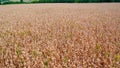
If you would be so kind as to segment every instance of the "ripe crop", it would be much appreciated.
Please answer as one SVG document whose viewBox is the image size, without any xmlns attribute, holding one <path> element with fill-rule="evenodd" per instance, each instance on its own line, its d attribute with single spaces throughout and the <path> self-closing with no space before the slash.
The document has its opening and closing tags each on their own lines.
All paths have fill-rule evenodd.
<svg viewBox="0 0 120 68">
<path fill-rule="evenodd" d="M 64 4 L 60 3 L 62 4 L 32 4 L 10 5 L 1 5 L 0 8 L 0 67 L 3 68 L 25 68 L 23 67 L 30 68 L 119 68 L 120 66 L 120 7 L 119 9 L 120 4 L 118 3 L 113 3 L 107 4 L 109 3 L 95 4 L 96 3 L 89 4 L 91 3 L 83 4 Z"/>
</svg>

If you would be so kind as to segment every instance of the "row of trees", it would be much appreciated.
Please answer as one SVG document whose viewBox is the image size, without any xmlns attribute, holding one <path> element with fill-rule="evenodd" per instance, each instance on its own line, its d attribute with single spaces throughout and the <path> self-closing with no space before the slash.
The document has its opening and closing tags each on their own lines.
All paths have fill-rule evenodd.
<svg viewBox="0 0 120 68">
<path fill-rule="evenodd" d="M 84 3 L 95 2 L 120 2 L 120 0 L 29 0 L 30 2 L 43 3 L 79 3 L 86 2 Z M 10 2 L 10 0 L 0 0 L 0 4 L 6 2 Z M 22 3 L 26 0 L 18 0 Z"/>
<path fill-rule="evenodd" d="M 74 3 L 87 2 L 120 2 L 120 0 L 32 0 L 32 2 L 38 2 L 43 3 L 41 2 L 54 3 L 54 2 L 57 3 L 72 3 L 76 2 Z"/>
</svg>

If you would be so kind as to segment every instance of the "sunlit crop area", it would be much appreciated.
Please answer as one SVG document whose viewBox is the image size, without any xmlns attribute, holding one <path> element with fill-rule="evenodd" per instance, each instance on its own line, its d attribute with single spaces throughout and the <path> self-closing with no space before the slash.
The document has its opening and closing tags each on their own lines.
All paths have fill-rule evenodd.
<svg viewBox="0 0 120 68">
<path fill-rule="evenodd" d="M 91 3 L 83 4 L 85 3 L 79 4 L 62 4 L 57 3 L 59 4 L 32 4 L 10 5 L 1 5 L 0 8 L 0 68 L 119 68 L 120 66 L 120 4 L 118 3 L 108 3 L 110 4 L 105 3 L 99 4 Z"/>
</svg>

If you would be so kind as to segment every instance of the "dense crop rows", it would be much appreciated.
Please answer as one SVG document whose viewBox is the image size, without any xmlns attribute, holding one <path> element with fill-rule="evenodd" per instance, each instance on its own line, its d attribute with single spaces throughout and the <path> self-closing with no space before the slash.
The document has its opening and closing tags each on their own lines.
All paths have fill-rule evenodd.
<svg viewBox="0 0 120 68">
<path fill-rule="evenodd" d="M 10 5 L 0 6 L 0 68 L 119 68 L 120 66 L 120 8 L 120 4 L 115 3 L 107 4 L 103 3 L 105 4 L 43 4 L 15 5 Z"/>
</svg>

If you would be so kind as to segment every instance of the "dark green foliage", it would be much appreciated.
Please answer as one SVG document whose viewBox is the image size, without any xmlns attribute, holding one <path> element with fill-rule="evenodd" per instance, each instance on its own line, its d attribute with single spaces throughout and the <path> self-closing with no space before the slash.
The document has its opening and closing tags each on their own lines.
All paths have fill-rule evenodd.
<svg viewBox="0 0 120 68">
<path fill-rule="evenodd" d="M 9 1 L 11 2 L 6 2 L 3 4 L 1 5 L 13 4 L 28 4 L 30 3 L 22 2 L 15 2 Z"/>
<path fill-rule="evenodd" d="M 120 2 L 120 0 L 39 0 L 40 3 L 79 3 L 86 2 L 84 3 L 91 2 Z"/>
<path fill-rule="evenodd" d="M 20 0 L 20 2 L 23 2 L 23 0 Z"/>
<path fill-rule="evenodd" d="M 120 2 L 120 0 L 30 0 L 31 3 L 91 3 L 104 2 Z M 19 0 L 19 2 L 12 2 L 8 0 L 0 0 L 0 4 L 18 4 L 25 3 L 24 0 Z"/>
<path fill-rule="evenodd" d="M 0 4 L 3 4 L 9 2 L 9 0 L 0 0 Z"/>
</svg>

